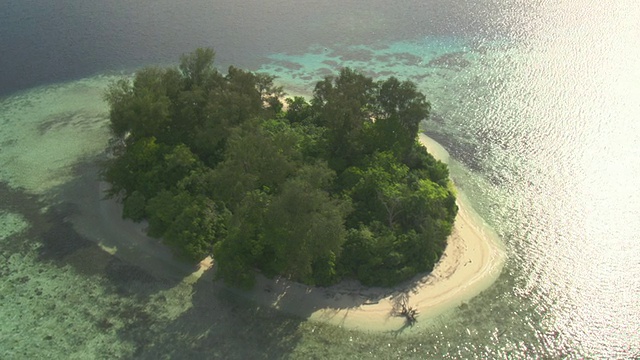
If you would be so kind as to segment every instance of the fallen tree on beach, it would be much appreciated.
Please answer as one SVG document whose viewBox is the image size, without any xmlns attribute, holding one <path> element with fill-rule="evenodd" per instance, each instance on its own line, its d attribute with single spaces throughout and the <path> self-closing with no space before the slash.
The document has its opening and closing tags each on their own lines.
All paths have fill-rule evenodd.
<svg viewBox="0 0 640 360">
<path fill-rule="evenodd" d="M 394 300 L 394 304 L 391 311 L 391 315 L 405 318 L 405 326 L 413 326 L 417 321 L 418 311 L 413 307 L 408 305 L 408 296 L 405 292 L 396 296 Z"/>
</svg>

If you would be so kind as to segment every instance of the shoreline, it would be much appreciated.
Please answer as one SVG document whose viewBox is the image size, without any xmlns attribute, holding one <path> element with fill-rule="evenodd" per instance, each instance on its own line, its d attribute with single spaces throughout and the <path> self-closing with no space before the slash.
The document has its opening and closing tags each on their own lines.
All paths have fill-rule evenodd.
<svg viewBox="0 0 640 360">
<path fill-rule="evenodd" d="M 268 279 L 261 275 L 257 275 L 255 287 L 249 291 L 230 289 L 236 294 L 253 301 L 260 306 L 269 306 L 285 313 L 346 328 L 367 331 L 394 331 L 404 327 L 405 318 L 391 315 L 401 299 L 405 299 L 408 306 L 418 310 L 416 328 L 423 321 L 433 318 L 469 300 L 490 286 L 498 278 L 504 264 L 505 254 L 498 238 L 464 200 L 463 194 L 458 194 L 457 202 L 459 209 L 446 249 L 431 273 L 417 276 L 413 279 L 393 288 L 365 287 L 354 281 L 348 280 L 326 288 L 308 286 L 281 278 Z M 212 281 L 216 263 L 209 257 L 196 266 L 183 263 L 173 258 L 171 251 L 158 240 L 146 236 L 145 224 L 121 219 L 121 205 L 113 199 L 104 200 L 102 196 L 108 184 L 98 181 L 86 185 L 86 192 L 93 192 L 93 196 L 83 198 L 84 215 L 72 220 L 77 231 L 95 242 L 107 252 L 142 268 L 158 278 L 172 279 L 193 284 L 199 281 Z M 445 149 L 432 139 L 420 133 L 420 140 L 434 157 L 444 162 L 448 162 L 449 156 Z M 221 284 L 212 284 L 212 286 L 229 288 Z"/>
<path fill-rule="evenodd" d="M 269 279 L 259 276 L 254 288 L 249 291 L 236 291 L 259 304 L 271 306 L 283 312 L 350 329 L 369 331 L 392 331 L 400 329 L 405 325 L 405 318 L 392 315 L 401 300 L 406 300 L 406 305 L 418 310 L 418 322 L 430 319 L 458 306 L 474 297 L 493 284 L 500 274 L 504 264 L 505 253 L 497 236 L 491 229 L 484 225 L 482 220 L 465 201 L 464 196 L 458 196 L 457 202 L 459 209 L 446 249 L 431 273 L 417 276 L 411 280 L 392 288 L 365 287 L 354 281 L 345 281 L 325 288 L 309 286 L 289 281 L 282 278 Z M 420 141 L 435 158 L 447 163 L 450 155 L 442 146 L 424 134 L 420 134 Z"/>
</svg>

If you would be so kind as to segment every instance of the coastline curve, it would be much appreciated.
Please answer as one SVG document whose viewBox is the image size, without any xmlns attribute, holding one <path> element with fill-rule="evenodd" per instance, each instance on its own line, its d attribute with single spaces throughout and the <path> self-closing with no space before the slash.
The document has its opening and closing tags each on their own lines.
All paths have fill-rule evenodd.
<svg viewBox="0 0 640 360">
<path fill-rule="evenodd" d="M 325 288 L 309 286 L 287 280 L 281 277 L 270 279 L 258 274 L 255 287 L 249 291 L 230 289 L 236 294 L 253 301 L 259 305 L 268 306 L 289 314 L 346 328 L 364 331 L 395 331 L 405 326 L 405 318 L 394 315 L 401 300 L 417 311 L 419 321 L 430 319 L 469 300 L 490 286 L 500 275 L 505 259 L 505 252 L 501 242 L 497 236 L 472 209 L 465 199 L 464 194 L 459 193 L 457 202 L 459 209 L 446 249 L 431 273 L 419 275 L 413 279 L 393 288 L 365 287 L 354 281 L 347 281 Z M 108 184 L 97 181 L 92 184 L 85 184 L 96 193 L 82 207 L 86 210 L 83 215 L 73 219 L 74 226 L 79 232 L 98 243 L 103 249 L 124 260 L 140 266 L 150 273 L 161 278 L 181 278 L 185 282 L 212 281 L 215 270 L 215 261 L 208 257 L 195 267 L 189 266 L 173 258 L 168 250 L 160 241 L 149 238 L 146 234 L 144 225 L 121 219 L 121 206 L 116 200 L 102 198 Z M 449 156 L 445 149 L 432 139 L 420 134 L 420 141 L 437 159 L 447 163 Z M 224 287 L 218 284 L 211 284 L 217 287 Z"/>
</svg>

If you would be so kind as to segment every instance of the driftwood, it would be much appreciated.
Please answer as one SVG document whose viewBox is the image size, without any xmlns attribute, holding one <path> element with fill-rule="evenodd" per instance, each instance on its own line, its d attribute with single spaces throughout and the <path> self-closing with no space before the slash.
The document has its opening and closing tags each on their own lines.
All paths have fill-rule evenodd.
<svg viewBox="0 0 640 360">
<path fill-rule="evenodd" d="M 406 320 L 409 325 L 413 325 L 417 320 L 416 317 L 418 313 L 417 310 L 411 307 L 406 307 L 406 305 L 403 305 L 400 315 L 405 316 Z"/>
<path fill-rule="evenodd" d="M 411 326 L 415 324 L 417 320 L 418 311 L 412 307 L 407 305 L 407 298 L 405 294 L 404 296 L 400 296 L 397 303 L 396 312 L 396 316 L 404 317 L 407 325 Z"/>
</svg>

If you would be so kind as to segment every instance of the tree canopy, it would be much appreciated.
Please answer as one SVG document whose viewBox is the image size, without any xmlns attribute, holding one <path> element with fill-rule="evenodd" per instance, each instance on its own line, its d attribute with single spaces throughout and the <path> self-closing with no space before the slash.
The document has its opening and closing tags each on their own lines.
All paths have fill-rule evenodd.
<svg viewBox="0 0 640 360">
<path fill-rule="evenodd" d="M 251 287 L 257 270 L 268 276 L 280 275 L 309 284 L 327 285 L 350 277 L 369 285 L 391 286 L 418 273 L 431 270 L 443 252 L 457 209 L 446 165 L 436 160 L 417 142 L 418 124 L 429 115 L 430 105 L 414 83 L 393 78 L 377 81 L 348 68 L 317 83 L 311 101 L 301 97 L 288 98 L 282 103 L 283 89 L 273 84 L 274 77 L 230 67 L 225 75 L 214 68 L 214 52 L 210 49 L 198 49 L 182 57 L 178 67 L 142 69 L 132 78 L 112 83 L 104 96 L 110 107 L 111 128 L 114 138 L 114 157 L 107 162 L 102 175 L 112 184 L 111 194 L 123 198 L 123 217 L 149 221 L 149 234 L 160 238 L 184 259 L 195 262 L 212 254 L 218 266 L 217 276 L 234 285 Z"/>
</svg>

